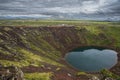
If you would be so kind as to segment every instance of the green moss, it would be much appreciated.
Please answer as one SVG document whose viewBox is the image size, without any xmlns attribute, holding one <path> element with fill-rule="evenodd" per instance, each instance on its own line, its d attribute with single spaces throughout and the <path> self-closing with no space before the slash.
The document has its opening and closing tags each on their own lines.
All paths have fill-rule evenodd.
<svg viewBox="0 0 120 80">
<path fill-rule="evenodd" d="M 71 38 L 67 36 L 65 40 L 66 40 L 66 43 L 70 44 L 72 42 Z"/>
<path fill-rule="evenodd" d="M 101 73 L 105 76 L 103 77 L 108 77 L 112 78 L 116 80 L 120 80 L 120 76 L 117 75 L 109 71 L 110 70 L 103 69 L 102 71 L 101 69 Z"/>
<path fill-rule="evenodd" d="M 107 28 L 107 30 L 105 31 L 106 35 L 107 35 L 113 39 L 109 39 L 116 43 L 113 45 L 120 48 L 120 35 L 119 37 L 120 32 L 120 28 L 118 27 L 111 27 Z"/>
<path fill-rule="evenodd" d="M 50 45 L 49 43 L 41 38 L 40 34 L 39 36 L 35 36 L 36 35 L 28 34 L 27 38 L 28 37 L 27 39 L 29 40 L 27 40 L 27 44 L 29 44 L 30 48 L 39 52 L 39 53 L 43 54 L 51 58 L 56 60 L 59 59 L 61 57 L 61 53 L 54 48 L 53 48 L 53 46 Z M 41 35 L 44 35 L 44 34 L 41 34 Z M 46 34 L 46 33 L 45 33 Z"/>
<path fill-rule="evenodd" d="M 13 65 L 18 67 L 29 66 L 29 63 L 28 62 L 23 60 L 18 62 L 19 61 L 12 61 L 4 60 L 0 60 L 0 62 L 2 65 L 7 67 L 8 66 L 12 66 Z"/>
<path fill-rule="evenodd" d="M 7 51 L 1 48 L 0 47 L 0 53 L 2 54 L 6 54 L 8 55 L 11 54 Z"/>
<path fill-rule="evenodd" d="M 87 73 L 83 72 L 78 72 L 77 71 L 76 76 L 85 75 L 89 75 Z"/>
<path fill-rule="evenodd" d="M 36 64 L 37 66 L 37 64 L 40 65 L 40 62 L 44 62 L 50 64 L 59 66 L 63 66 L 59 63 L 57 63 L 57 62 L 43 56 L 37 55 L 36 55 L 33 53 L 24 49 L 21 49 L 20 51 L 24 58 L 24 59 L 30 63 Z"/>
<path fill-rule="evenodd" d="M 92 34 L 97 35 L 102 32 L 99 28 L 98 26 L 85 26 L 85 27 L 87 30 L 88 31 Z"/>
<path fill-rule="evenodd" d="M 55 71 L 60 71 L 62 69 L 59 67 L 55 69 L 57 70 Z"/>
<path fill-rule="evenodd" d="M 25 79 L 28 80 L 52 80 L 49 78 L 51 78 L 53 74 L 50 72 L 48 73 L 26 73 L 25 75 Z"/>
<path fill-rule="evenodd" d="M 78 26 L 77 25 L 76 30 L 80 32 L 76 33 L 78 34 L 79 37 L 80 35 L 81 42 L 86 44 L 89 45 L 112 45 L 116 47 L 120 48 L 120 35 L 119 37 L 120 31 L 120 27 L 117 27 L 120 25 L 116 25 L 114 26 L 109 23 L 105 24 L 104 25 L 99 23 L 100 24 L 90 24 L 86 26 L 81 26 L 83 27 L 80 26 Z M 82 31 L 82 32 L 79 30 L 83 29 L 86 31 Z M 99 35 L 102 34 L 101 36 Z"/>
<path fill-rule="evenodd" d="M 59 63 L 46 57 L 40 56 L 35 54 L 35 53 L 33 53 L 27 50 L 19 48 L 18 52 L 19 52 L 20 55 L 15 58 L 19 58 L 20 57 L 21 59 L 20 61 L 8 61 L 8 60 L 0 60 L 0 63 L 3 64 L 4 66 L 11 66 L 11 65 L 14 65 L 19 67 L 23 67 L 23 66 L 29 66 L 29 65 L 33 65 L 33 66 L 41 66 L 42 64 L 41 64 L 41 61 L 42 63 L 44 62 L 44 63 L 47 63 L 52 65 L 56 65 L 56 66 L 64 66 Z M 21 55 L 21 56 L 20 56 Z"/>
</svg>

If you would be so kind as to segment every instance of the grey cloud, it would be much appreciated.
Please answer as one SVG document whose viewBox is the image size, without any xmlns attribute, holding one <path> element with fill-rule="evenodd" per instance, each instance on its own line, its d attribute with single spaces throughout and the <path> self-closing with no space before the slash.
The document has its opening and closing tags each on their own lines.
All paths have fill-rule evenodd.
<svg viewBox="0 0 120 80">
<path fill-rule="evenodd" d="M 0 0 L 0 3 L 8 3 L 16 0 Z"/>
<path fill-rule="evenodd" d="M 29 14 L 28 15 L 36 14 L 40 15 L 38 14 L 47 15 L 51 15 L 53 19 L 54 18 L 62 18 L 67 19 L 65 18 L 70 19 L 68 18 L 73 19 L 95 19 L 95 18 L 97 19 L 102 17 L 102 19 L 106 19 L 112 16 L 115 17 L 120 17 L 120 0 L 0 0 L 0 16 L 5 15 L 3 16 L 8 15 L 25 15 Z"/>
</svg>

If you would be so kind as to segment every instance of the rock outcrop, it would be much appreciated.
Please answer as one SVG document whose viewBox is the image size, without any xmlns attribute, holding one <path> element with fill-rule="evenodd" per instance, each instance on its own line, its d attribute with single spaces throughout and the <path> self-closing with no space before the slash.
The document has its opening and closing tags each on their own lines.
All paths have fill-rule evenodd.
<svg viewBox="0 0 120 80">
<path fill-rule="evenodd" d="M 0 66 L 0 80 L 24 80 L 24 75 L 20 68 L 14 66 L 6 67 Z"/>
</svg>

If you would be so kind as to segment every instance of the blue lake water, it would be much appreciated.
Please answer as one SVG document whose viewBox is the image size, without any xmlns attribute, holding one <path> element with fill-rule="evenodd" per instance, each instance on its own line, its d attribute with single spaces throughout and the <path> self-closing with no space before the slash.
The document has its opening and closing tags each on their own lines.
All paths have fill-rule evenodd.
<svg viewBox="0 0 120 80">
<path fill-rule="evenodd" d="M 75 68 L 81 71 L 91 72 L 95 72 L 99 71 L 103 69 L 109 69 L 113 67 L 117 62 L 117 52 L 113 50 L 107 49 L 96 47 L 85 47 L 81 48 L 78 48 L 72 51 L 67 54 L 66 54 L 65 58 L 68 63 Z"/>
</svg>

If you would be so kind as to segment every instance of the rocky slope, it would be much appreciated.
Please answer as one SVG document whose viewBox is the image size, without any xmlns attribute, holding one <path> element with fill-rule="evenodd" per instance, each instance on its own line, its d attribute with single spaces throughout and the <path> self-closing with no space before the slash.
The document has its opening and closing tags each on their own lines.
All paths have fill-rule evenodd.
<svg viewBox="0 0 120 80">
<path fill-rule="evenodd" d="M 68 76 L 66 80 L 77 80 L 74 76 L 77 71 L 69 66 L 64 59 L 65 54 L 75 48 L 85 46 L 99 46 L 116 50 L 118 53 L 118 63 L 110 70 L 116 74 L 120 75 L 120 36 L 119 38 L 120 31 L 119 33 L 120 29 L 119 27 L 105 26 L 101 26 L 99 25 L 97 26 L 77 26 L 79 27 L 71 26 L 45 26 L 35 27 L 23 26 L 19 27 L 11 26 L 1 26 L 0 29 L 0 63 L 5 66 L 9 66 L 14 65 L 22 68 L 22 69 L 25 73 L 42 72 L 54 72 L 54 74 L 55 74 L 53 79 L 57 80 L 57 76 L 61 74 L 62 77 L 67 75 Z M 78 76 L 78 80 L 85 80 L 87 79 L 83 76 L 82 75 L 80 79 Z"/>
</svg>

